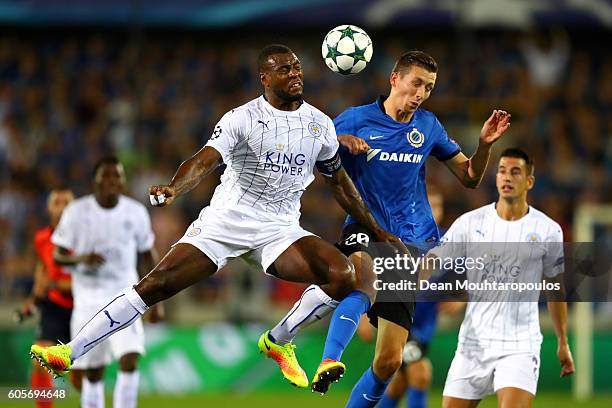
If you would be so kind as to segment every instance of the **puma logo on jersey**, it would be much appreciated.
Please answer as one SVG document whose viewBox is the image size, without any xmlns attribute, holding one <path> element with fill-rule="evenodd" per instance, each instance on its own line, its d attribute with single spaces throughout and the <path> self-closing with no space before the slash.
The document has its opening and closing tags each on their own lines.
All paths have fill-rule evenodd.
<svg viewBox="0 0 612 408">
<path fill-rule="evenodd" d="M 104 313 L 108 318 L 110 322 L 110 326 L 108 326 L 112 328 L 115 324 L 120 324 L 120 322 L 115 320 L 111 317 L 109 312 L 106 310 L 104 310 Z"/>
<path fill-rule="evenodd" d="M 266 129 L 269 129 L 268 126 L 269 121 L 263 122 L 265 121 L 259 120 L 257 122 L 262 124 Z"/>
<path fill-rule="evenodd" d="M 404 162 L 417 164 L 421 162 L 423 158 L 423 154 L 409 153 L 394 153 L 384 152 L 380 149 L 370 149 L 367 154 L 366 160 L 369 162 L 373 159 L 378 156 L 378 161 Z"/>
</svg>

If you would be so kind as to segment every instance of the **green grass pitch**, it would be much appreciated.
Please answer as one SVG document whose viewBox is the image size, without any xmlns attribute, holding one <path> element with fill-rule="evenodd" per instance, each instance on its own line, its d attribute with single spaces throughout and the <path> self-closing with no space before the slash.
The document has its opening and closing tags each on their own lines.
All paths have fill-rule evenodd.
<svg viewBox="0 0 612 408">
<path fill-rule="evenodd" d="M 343 407 L 348 395 L 344 393 L 333 393 L 333 389 L 327 396 L 314 395 L 308 391 L 295 390 L 281 393 L 227 394 L 200 394 L 175 396 L 159 395 L 152 395 L 140 396 L 138 407 L 143 408 L 171 408 L 234 407 L 265 408 L 283 407 L 298 408 L 312 408 Z M 569 394 L 563 393 L 542 392 L 535 398 L 534 408 L 553 408 L 570 407 L 609 408 L 612 404 L 612 395 L 598 395 L 591 401 L 579 404 L 574 402 Z M 70 398 L 56 403 L 54 407 L 59 408 L 79 407 L 77 396 L 73 394 Z M 1 404 L 3 408 L 33 406 L 32 401 L 14 401 L 5 401 Z M 437 390 L 430 393 L 429 407 L 441 407 L 441 392 Z M 481 403 L 479 407 L 492 408 L 497 406 L 495 398 L 489 397 Z M 106 406 L 112 406 L 112 396 L 107 394 Z M 403 401 L 399 407 L 405 407 Z"/>
</svg>

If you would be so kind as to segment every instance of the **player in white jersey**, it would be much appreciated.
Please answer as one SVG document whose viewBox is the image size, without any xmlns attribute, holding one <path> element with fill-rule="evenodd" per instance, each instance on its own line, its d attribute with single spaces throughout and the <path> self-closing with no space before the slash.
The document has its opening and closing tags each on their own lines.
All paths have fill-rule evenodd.
<svg viewBox="0 0 612 408">
<path fill-rule="evenodd" d="M 70 203 L 63 213 L 59 224 L 51 238 L 56 247 L 54 258 L 58 264 L 64 265 L 71 274 L 74 306 L 71 322 L 71 337 L 74 338 L 95 312 L 108 303 L 109 298 L 126 286 L 133 285 L 139 281 L 139 271 L 143 277 L 154 265 L 153 245 L 154 237 L 148 212 L 142 204 L 120 193 L 126 188 L 123 165 L 114 157 L 107 157 L 100 160 L 94 167 L 94 194 L 85 196 Z M 119 371 L 113 397 L 114 407 L 136 407 L 139 378 L 137 367 L 138 358 L 144 351 L 144 339 L 142 321 L 137 322 L 117 335 L 100 343 L 88 354 L 75 363 L 73 367 L 85 369 L 85 378 L 82 385 L 81 402 L 82 407 L 104 407 L 104 388 L 102 380 L 105 366 L 115 357 L 119 360 Z M 124 324 L 110 315 L 105 315 L 108 327 L 114 330 Z M 155 307 L 155 314 L 160 311 Z"/>
<path fill-rule="evenodd" d="M 527 192 L 534 186 L 533 165 L 526 153 L 518 148 L 510 148 L 501 154 L 496 177 L 496 184 L 499 195 L 498 201 L 462 215 L 453 224 L 443 238 L 444 245 L 433 251 L 440 257 L 449 250 L 454 258 L 475 259 L 487 255 L 482 267 L 466 271 L 468 282 L 481 281 L 510 283 L 515 282 L 536 282 L 558 280 L 563 270 L 562 230 L 558 224 L 543 213 L 528 205 Z M 443 394 L 443 408 L 461 408 L 476 407 L 483 397 L 496 393 L 499 407 L 530 407 L 536 392 L 539 371 L 541 336 L 538 313 L 537 290 L 530 301 L 523 300 L 509 290 L 498 293 L 511 301 L 479 301 L 474 299 L 485 292 L 468 292 L 469 301 L 459 335 L 458 348 L 448 373 Z M 562 366 L 561 376 L 569 375 L 575 370 L 567 338 L 567 307 L 565 302 L 549 301 L 548 305 L 558 342 L 557 356 Z"/>
<path fill-rule="evenodd" d="M 328 302 L 335 302 L 361 288 L 364 296 L 374 296 L 372 282 L 357 282 L 354 267 L 336 247 L 300 227 L 299 222 L 300 197 L 307 186 L 313 181 L 315 164 L 324 177 L 341 206 L 357 220 L 374 231 L 378 240 L 384 242 L 399 242 L 398 238 L 386 232 L 377 224 L 340 162 L 337 152 L 338 144 L 334 127 L 330 118 L 302 100 L 303 76 L 299 60 L 288 47 L 272 44 L 261 51 L 258 60 L 260 80 L 264 88 L 264 95 L 225 114 L 214 129 L 212 137 L 200 151 L 181 164 L 170 184 L 150 187 L 151 203 L 160 206 L 171 204 L 178 196 L 189 191 L 223 162 L 227 166 L 209 206 L 205 207 L 183 236 L 170 250 L 156 267 L 134 287 L 130 286 L 100 310 L 68 345 L 60 345 L 42 349 L 31 347 L 32 355 L 57 374 L 62 375 L 70 370 L 71 361 L 79 358 L 118 329 L 128 326 L 151 306 L 174 295 L 183 289 L 213 274 L 231 258 L 243 256 L 278 278 L 296 282 L 308 282 L 320 285 Z M 301 387 L 308 387 L 307 375 L 301 370 L 287 375 L 290 382 Z M 293 345 L 289 344 L 278 352 L 293 356 Z M 109 328 L 109 319 L 120 322 L 120 326 Z"/>
</svg>

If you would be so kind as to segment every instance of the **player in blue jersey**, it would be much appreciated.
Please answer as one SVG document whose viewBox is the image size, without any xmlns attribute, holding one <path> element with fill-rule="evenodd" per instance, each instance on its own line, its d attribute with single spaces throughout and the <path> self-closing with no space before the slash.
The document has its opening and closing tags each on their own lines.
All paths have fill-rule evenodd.
<svg viewBox="0 0 612 408">
<path fill-rule="evenodd" d="M 401 369 L 396 372 L 383 397 L 378 404 L 377 408 L 393 408 L 397 406 L 402 396 L 406 394 L 407 405 L 411 408 L 423 408 L 427 406 L 427 393 L 431 384 L 432 376 L 432 368 L 431 363 L 427 356 L 428 348 L 435 332 L 439 308 L 446 311 L 457 310 L 462 305 L 458 302 L 439 302 L 419 301 L 418 295 L 414 316 L 409 336 L 409 340 L 404 347 Z M 440 225 L 444 214 L 443 197 L 440 190 L 430 185 L 427 190 L 429 202 L 436 224 Z M 444 235 L 442 230 L 439 235 Z"/>
<path fill-rule="evenodd" d="M 450 314 L 454 314 L 463 308 L 464 302 L 436 302 L 426 301 L 432 298 L 427 293 L 423 297 L 424 301 L 420 301 L 418 293 L 412 324 L 409 335 L 409 340 L 404 347 L 401 369 L 396 372 L 377 408 L 395 408 L 406 393 L 407 406 L 411 408 L 423 408 L 427 406 L 427 395 L 432 379 L 432 368 L 430 360 L 427 356 L 430 343 L 436 330 L 437 319 L 439 311 Z M 440 190 L 430 184 L 427 189 L 428 199 L 436 224 L 440 225 L 444 215 L 443 196 Z M 370 331 L 371 327 L 363 318 L 360 324 L 360 337 L 371 338 Z M 445 232 L 440 229 L 440 236 Z"/>
<path fill-rule="evenodd" d="M 492 144 L 510 127 L 510 114 L 495 109 L 482 128 L 476 153 L 470 158 L 465 156 L 456 142 L 450 138 L 434 114 L 419 107 L 428 98 L 436 82 L 437 64 L 432 57 L 421 51 L 410 51 L 399 57 L 390 75 L 391 90 L 388 97 L 381 97 L 371 104 L 347 109 L 334 121 L 341 146 L 341 157 L 346 170 L 379 224 L 407 243 L 427 242 L 435 244 L 440 238 L 427 200 L 425 182 L 425 163 L 430 154 L 445 164 L 464 186 L 474 189 L 479 185 L 487 165 Z M 388 303 L 377 301 L 368 311 L 371 323 L 378 328 L 375 356 L 372 367 L 366 371 L 353 390 L 348 407 L 374 406 L 382 396 L 388 382 L 401 364 L 403 347 L 406 343 L 414 311 L 414 302 Z M 354 334 L 361 314 L 368 306 L 353 297 L 338 304 L 331 321 L 322 361 L 312 382 L 313 391 L 324 393 L 332 382 L 342 376 L 345 366 L 340 361 L 341 354 Z M 289 343 L 301 328 L 330 312 L 335 306 L 325 298 L 314 284 L 308 288 L 286 317 L 269 332 L 270 338 L 281 344 Z M 338 247 L 344 252 L 362 275 L 372 274 L 372 257 L 368 252 L 376 237 L 352 218 L 348 216 Z M 363 280 L 372 278 L 368 276 L 359 276 Z"/>
</svg>

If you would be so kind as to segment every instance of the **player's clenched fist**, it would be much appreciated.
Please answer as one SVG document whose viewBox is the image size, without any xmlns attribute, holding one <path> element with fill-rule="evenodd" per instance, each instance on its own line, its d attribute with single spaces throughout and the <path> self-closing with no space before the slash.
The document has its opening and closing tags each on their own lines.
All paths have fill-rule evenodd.
<svg viewBox="0 0 612 408">
<path fill-rule="evenodd" d="M 150 199 L 151 205 L 158 207 L 166 206 L 172 204 L 173 201 L 176 195 L 176 191 L 173 187 L 166 185 L 159 185 L 155 186 L 151 186 L 149 190 L 150 195 Z"/>
<path fill-rule="evenodd" d="M 362 139 L 358 137 L 351 135 L 347 134 L 338 135 L 338 140 L 340 144 L 348 149 L 350 153 L 356 155 L 360 154 L 365 153 L 370 149 L 370 146 Z"/>
</svg>

